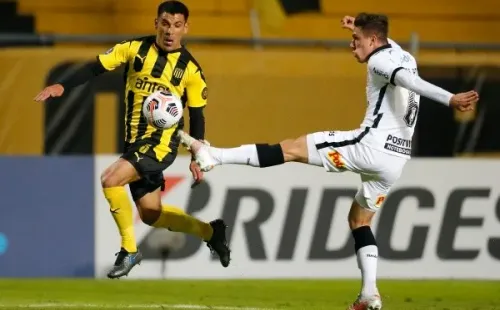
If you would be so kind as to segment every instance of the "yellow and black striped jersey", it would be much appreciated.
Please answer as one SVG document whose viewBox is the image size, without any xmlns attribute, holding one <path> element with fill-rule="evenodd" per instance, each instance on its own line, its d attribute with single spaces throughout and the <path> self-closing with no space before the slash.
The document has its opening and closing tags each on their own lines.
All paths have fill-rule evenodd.
<svg viewBox="0 0 500 310">
<path fill-rule="evenodd" d="M 184 47 L 170 52 L 165 52 L 157 47 L 154 35 L 142 38 L 125 41 L 117 44 L 106 52 L 97 56 L 98 60 L 106 70 L 111 71 L 125 63 L 125 102 L 126 106 L 125 121 L 125 144 L 144 144 L 150 153 L 152 151 L 158 160 L 163 161 L 168 153 L 177 151 L 179 141 L 176 134 L 177 130 L 182 128 L 184 123 L 183 119 L 175 126 L 167 130 L 156 129 L 148 124 L 142 113 L 142 106 L 145 99 L 152 93 L 158 90 L 168 90 L 182 99 L 184 107 L 204 107 L 207 103 L 207 85 L 201 68 L 194 58 Z"/>
</svg>

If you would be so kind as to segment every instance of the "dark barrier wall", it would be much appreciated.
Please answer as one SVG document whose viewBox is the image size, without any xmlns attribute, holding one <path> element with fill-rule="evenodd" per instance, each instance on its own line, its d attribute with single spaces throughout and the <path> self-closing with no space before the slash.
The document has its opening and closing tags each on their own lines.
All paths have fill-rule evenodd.
<svg viewBox="0 0 500 310">
<path fill-rule="evenodd" d="M 475 111 L 466 113 L 454 112 L 447 108 L 426 98 L 421 99 L 419 118 L 416 129 L 415 146 L 415 155 L 423 157 L 447 157 L 478 152 L 484 155 L 500 152 L 500 140 L 498 136 L 500 129 L 500 110 L 498 90 L 500 85 L 500 69 L 496 67 L 484 67 L 479 69 L 471 66 L 460 66 L 456 67 L 425 67 L 420 70 L 422 75 L 434 84 L 439 85 L 453 92 L 459 92 L 473 89 L 477 87 L 480 93 L 481 99 Z"/>
<path fill-rule="evenodd" d="M 2 201 L 0 208 L 0 277 L 94 277 L 94 160 L 90 157 L 0 157 L 0 170 L 2 174 L 0 181 L 0 194 Z"/>
</svg>

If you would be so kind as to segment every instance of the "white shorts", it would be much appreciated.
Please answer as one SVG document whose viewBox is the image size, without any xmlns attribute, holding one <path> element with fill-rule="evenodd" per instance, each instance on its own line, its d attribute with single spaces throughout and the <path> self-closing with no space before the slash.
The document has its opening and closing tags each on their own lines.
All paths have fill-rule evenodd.
<svg viewBox="0 0 500 310">
<path fill-rule="evenodd" d="M 405 158 L 389 154 L 369 147 L 360 143 L 356 138 L 359 134 L 358 130 L 353 131 L 329 131 L 312 133 L 307 135 L 309 163 L 318 166 L 322 166 L 329 172 L 339 172 L 350 171 L 360 175 L 362 184 L 355 197 L 356 201 L 364 208 L 374 212 L 376 212 L 382 205 L 393 184 L 398 180 L 407 161 Z"/>
</svg>

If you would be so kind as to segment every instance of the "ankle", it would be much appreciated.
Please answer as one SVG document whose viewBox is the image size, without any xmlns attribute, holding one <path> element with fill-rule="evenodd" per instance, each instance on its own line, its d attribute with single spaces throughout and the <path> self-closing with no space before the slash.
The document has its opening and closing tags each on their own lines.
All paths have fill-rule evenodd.
<svg viewBox="0 0 500 310">
<path fill-rule="evenodd" d="M 199 150 L 203 145 L 203 143 L 202 142 L 198 140 L 194 140 L 191 145 L 190 147 L 192 151 L 193 152 L 195 153 L 199 151 Z"/>
</svg>

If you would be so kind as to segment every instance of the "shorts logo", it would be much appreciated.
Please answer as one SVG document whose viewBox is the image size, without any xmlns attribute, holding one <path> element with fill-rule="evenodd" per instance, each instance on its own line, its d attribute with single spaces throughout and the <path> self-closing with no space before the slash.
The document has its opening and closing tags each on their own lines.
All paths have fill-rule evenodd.
<svg viewBox="0 0 500 310">
<path fill-rule="evenodd" d="M 341 169 L 345 169 L 346 167 L 344 162 L 340 153 L 336 151 L 332 151 L 328 153 L 328 156 L 330 160 L 335 166 L 336 168 Z"/>
<path fill-rule="evenodd" d="M 135 152 L 134 155 L 136 156 L 136 160 L 137 164 L 142 158 L 143 160 L 143 157 L 140 157 L 138 152 Z"/>
<path fill-rule="evenodd" d="M 379 195 L 376 200 L 375 207 L 380 208 L 385 200 L 386 199 L 386 195 Z"/>
</svg>

